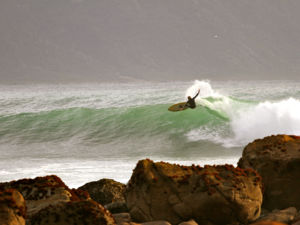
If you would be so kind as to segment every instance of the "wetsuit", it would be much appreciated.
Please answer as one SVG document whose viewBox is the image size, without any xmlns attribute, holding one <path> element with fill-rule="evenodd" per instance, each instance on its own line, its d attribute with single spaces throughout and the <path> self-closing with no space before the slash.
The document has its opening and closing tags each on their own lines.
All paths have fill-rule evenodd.
<svg viewBox="0 0 300 225">
<path fill-rule="evenodd" d="M 188 102 L 187 100 L 186 106 L 188 106 L 190 108 L 194 109 L 196 107 L 195 98 L 199 95 L 200 91 L 200 89 L 197 94 L 192 98 L 189 96 L 188 98 Z"/>
</svg>

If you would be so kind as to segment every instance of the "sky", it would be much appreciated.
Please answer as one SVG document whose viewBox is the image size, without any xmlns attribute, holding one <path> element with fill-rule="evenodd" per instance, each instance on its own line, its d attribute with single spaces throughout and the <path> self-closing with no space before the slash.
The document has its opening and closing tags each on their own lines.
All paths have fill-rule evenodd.
<svg viewBox="0 0 300 225">
<path fill-rule="evenodd" d="M 0 0 L 0 83 L 85 82 L 173 81 L 201 79 L 218 80 L 300 80 L 300 0 L 295 0 Z"/>
</svg>

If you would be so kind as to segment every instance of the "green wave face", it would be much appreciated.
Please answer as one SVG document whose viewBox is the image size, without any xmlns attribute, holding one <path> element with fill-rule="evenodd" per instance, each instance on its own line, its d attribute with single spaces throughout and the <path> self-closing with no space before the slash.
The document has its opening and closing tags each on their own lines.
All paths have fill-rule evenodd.
<svg viewBox="0 0 300 225">
<path fill-rule="evenodd" d="M 213 148 L 218 150 L 235 146 L 242 147 L 253 139 L 275 133 L 299 133 L 299 93 L 295 88 L 297 84 L 285 84 L 294 88 L 278 87 L 273 84 L 264 84 L 255 83 L 254 87 L 243 84 L 223 84 L 219 87 L 225 94 L 221 94 L 213 89 L 208 82 L 197 81 L 190 88 L 182 82 L 172 92 L 167 84 L 138 86 L 134 85 L 87 86 L 81 87 L 42 87 L 40 92 L 34 92 L 27 87 L 14 90 L 7 89 L 0 97 L 0 143 L 22 146 L 23 144 L 29 146 L 34 143 L 46 145 L 45 150 L 49 143 L 54 146 L 63 146 L 66 150 L 86 146 L 120 152 L 141 152 L 145 153 L 159 151 L 166 153 L 170 151 L 176 155 L 184 149 L 197 149 L 205 152 L 214 144 Z M 178 112 L 172 112 L 168 111 L 169 106 L 186 98 L 177 90 L 186 90 L 186 96 L 193 96 L 200 87 L 200 96 L 196 99 L 197 107 Z M 280 124 L 281 114 L 285 115 L 285 124 Z M 288 100 L 285 96 L 296 96 Z"/>
<path fill-rule="evenodd" d="M 25 113 L 14 115 L 0 117 L 0 134 L 6 141 L 29 142 L 37 142 L 60 141 L 77 136 L 77 141 L 96 143 L 119 141 L 118 139 L 149 137 L 158 136 L 160 135 L 165 137 L 172 136 L 180 136 L 192 129 L 208 124 L 215 125 L 224 123 L 229 120 L 218 112 L 206 107 L 199 106 L 195 109 L 190 109 L 180 112 L 169 112 L 167 109 L 169 105 L 163 104 L 159 105 L 152 105 L 136 107 L 120 108 L 95 109 L 87 108 L 74 108 L 35 113 Z"/>
</svg>

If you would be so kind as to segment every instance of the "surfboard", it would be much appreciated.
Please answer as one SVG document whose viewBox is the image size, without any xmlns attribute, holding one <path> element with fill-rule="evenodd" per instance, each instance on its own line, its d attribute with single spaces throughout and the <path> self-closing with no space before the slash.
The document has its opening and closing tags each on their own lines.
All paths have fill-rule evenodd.
<svg viewBox="0 0 300 225">
<path fill-rule="evenodd" d="M 186 106 L 185 107 L 186 102 L 180 102 L 182 103 L 178 103 L 173 105 L 168 108 L 169 111 L 173 111 L 173 112 L 185 110 L 186 109 L 190 107 Z"/>
</svg>

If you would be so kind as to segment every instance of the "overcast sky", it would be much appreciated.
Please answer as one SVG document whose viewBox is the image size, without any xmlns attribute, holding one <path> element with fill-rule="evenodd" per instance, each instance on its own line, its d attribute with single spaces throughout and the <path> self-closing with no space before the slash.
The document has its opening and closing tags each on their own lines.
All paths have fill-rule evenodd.
<svg viewBox="0 0 300 225">
<path fill-rule="evenodd" d="M 295 0 L 0 0 L 0 83 L 40 82 L 117 81 L 135 81 L 152 80 L 156 81 L 205 79 L 216 80 L 224 80 L 287 79 L 300 80 L 300 0 Z"/>
</svg>

